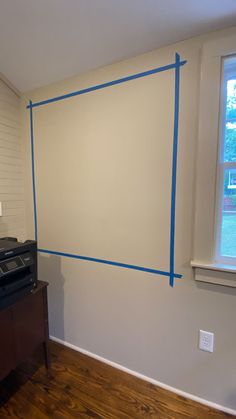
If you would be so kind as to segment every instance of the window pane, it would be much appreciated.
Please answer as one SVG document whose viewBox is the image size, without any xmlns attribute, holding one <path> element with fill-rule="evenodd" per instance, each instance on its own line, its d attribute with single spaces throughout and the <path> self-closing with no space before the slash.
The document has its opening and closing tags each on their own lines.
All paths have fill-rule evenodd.
<svg viewBox="0 0 236 419">
<path fill-rule="evenodd" d="M 224 144 L 224 161 L 229 162 L 236 161 L 236 77 L 227 81 L 227 87 L 226 110 L 226 121 L 225 125 Z"/>
<path fill-rule="evenodd" d="M 226 169 L 224 175 L 224 186 L 223 203 L 222 207 L 223 211 L 222 215 L 221 236 L 221 246 L 220 250 L 221 256 L 236 257 L 236 169 Z"/>
</svg>

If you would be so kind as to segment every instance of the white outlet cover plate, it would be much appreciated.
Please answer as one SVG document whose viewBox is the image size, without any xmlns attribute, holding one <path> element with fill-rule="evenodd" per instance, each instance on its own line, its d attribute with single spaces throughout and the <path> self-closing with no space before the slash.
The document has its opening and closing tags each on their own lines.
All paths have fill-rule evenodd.
<svg viewBox="0 0 236 419">
<path fill-rule="evenodd" d="M 204 351 L 211 352 L 211 354 L 214 350 L 214 333 L 202 330 L 199 330 L 199 349 L 200 349 Z"/>
</svg>

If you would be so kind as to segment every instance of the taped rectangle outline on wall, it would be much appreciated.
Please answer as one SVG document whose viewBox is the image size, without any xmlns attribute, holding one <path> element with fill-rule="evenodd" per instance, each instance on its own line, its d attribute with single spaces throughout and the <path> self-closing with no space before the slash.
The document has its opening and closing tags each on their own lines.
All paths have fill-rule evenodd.
<svg viewBox="0 0 236 419">
<path fill-rule="evenodd" d="M 36 198 L 36 178 L 35 169 L 34 146 L 33 113 L 33 108 L 49 104 L 98 90 L 116 85 L 161 72 L 174 69 L 175 71 L 174 115 L 173 141 L 172 156 L 172 171 L 171 194 L 170 223 L 170 240 L 169 247 L 170 251 L 169 256 L 169 271 L 166 271 L 129 264 L 91 257 L 39 248 L 37 252 L 48 254 L 87 261 L 93 262 L 146 272 L 157 275 L 161 275 L 169 278 L 169 285 L 173 287 L 175 278 L 179 279 L 183 275 L 175 273 L 174 264 L 175 266 L 175 223 L 176 201 L 177 160 L 178 148 L 179 109 L 180 93 L 180 68 L 188 62 L 185 60 L 181 61 L 180 56 L 177 52 L 176 54 L 174 63 L 143 72 L 128 76 L 108 82 L 58 96 L 49 99 L 33 103 L 30 99 L 27 109 L 29 109 L 30 119 L 31 158 L 32 170 L 33 201 L 34 215 L 34 226 L 35 240 L 39 239 L 38 238 L 37 211 Z"/>
</svg>

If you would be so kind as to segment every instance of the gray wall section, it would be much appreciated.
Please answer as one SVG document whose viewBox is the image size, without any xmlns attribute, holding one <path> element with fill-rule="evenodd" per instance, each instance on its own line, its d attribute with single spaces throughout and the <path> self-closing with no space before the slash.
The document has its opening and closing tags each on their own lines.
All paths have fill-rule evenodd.
<svg viewBox="0 0 236 419">
<path fill-rule="evenodd" d="M 235 313 L 235 304 L 236 290 L 224 287 L 196 284 L 188 276 L 178 282 L 173 291 L 168 285 L 167 281 L 139 272 L 109 268 L 105 270 L 99 265 L 60 258 L 55 256 L 44 256 L 40 255 L 40 277 L 49 280 L 50 334 L 120 364 L 164 383 L 214 402 L 230 407 L 235 409 L 235 393 L 234 386 L 236 373 L 235 360 L 235 338 L 236 334 Z M 215 332 L 215 352 L 211 354 L 197 350 L 198 328 Z"/>
<path fill-rule="evenodd" d="M 236 383 L 235 351 L 236 345 L 236 318 L 235 290 L 221 286 L 198 284 L 194 282 L 190 265 L 192 254 L 194 208 L 194 192 L 197 138 L 200 62 L 201 48 L 206 39 L 220 37 L 236 31 L 232 29 L 187 41 L 156 51 L 26 94 L 22 101 L 23 135 L 25 142 L 25 150 L 28 156 L 28 176 L 26 180 L 28 195 L 27 209 L 28 213 L 28 234 L 33 235 L 32 196 L 28 117 L 25 106 L 29 98 L 35 101 L 99 83 L 168 63 L 172 60 L 177 50 L 183 58 L 188 60 L 188 64 L 182 71 L 181 88 L 180 137 L 178 163 L 176 250 L 176 270 L 183 274 L 183 279 L 177 281 L 174 289 L 170 288 L 167 279 L 139 272 L 53 256 L 39 255 L 39 278 L 49 281 L 49 296 L 50 330 L 51 335 L 132 369 L 164 383 L 222 405 L 236 409 L 235 387 Z M 199 328 L 215 332 L 215 350 L 213 354 L 200 351 L 197 346 Z"/>
</svg>

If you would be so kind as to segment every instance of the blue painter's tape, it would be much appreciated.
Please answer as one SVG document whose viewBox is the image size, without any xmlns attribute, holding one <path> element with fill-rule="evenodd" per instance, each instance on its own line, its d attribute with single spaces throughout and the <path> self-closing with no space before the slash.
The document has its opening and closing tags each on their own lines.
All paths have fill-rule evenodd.
<svg viewBox="0 0 236 419">
<path fill-rule="evenodd" d="M 28 105 L 27 108 L 34 107 L 36 107 L 48 104 L 73 97 L 76 96 L 88 93 L 94 91 L 102 89 L 119 84 L 124 83 L 129 81 L 147 76 L 161 72 L 173 69 L 176 69 L 176 66 L 183 66 L 188 61 L 184 60 L 186 61 L 179 61 L 172 64 L 167 65 L 143 72 L 128 76 L 108 82 L 101 84 L 93 86 L 66 94 L 38 102 L 31 104 L 33 105 Z"/>
<path fill-rule="evenodd" d="M 175 251 L 175 225 L 176 191 L 177 164 L 178 142 L 178 137 L 179 115 L 179 102 L 180 80 L 180 56 L 176 53 L 175 81 L 175 88 L 174 111 L 174 123 L 173 140 L 172 163 L 172 176 L 171 199 L 170 225 L 170 286 L 174 286 L 174 273 Z"/>
<path fill-rule="evenodd" d="M 172 166 L 171 206 L 170 225 L 170 267 L 169 272 L 165 271 L 112 261 L 77 255 L 73 254 L 42 249 L 38 249 L 39 252 L 54 255 L 82 260 L 99 263 L 130 269 L 147 272 L 148 273 L 165 276 L 169 278 L 169 284 L 173 287 L 175 278 L 181 278 L 182 275 L 174 273 L 175 227 L 175 216 L 176 194 L 177 157 L 178 145 L 178 132 L 179 110 L 180 71 L 180 67 L 187 63 L 187 61 L 181 61 L 178 53 L 175 58 L 176 58 L 175 63 L 143 72 L 91 87 L 46 100 L 34 103 L 34 105 L 31 100 L 27 107 L 30 111 L 30 126 L 31 146 L 32 168 L 33 197 L 34 209 L 34 217 L 35 235 L 36 241 L 38 237 L 37 226 L 36 186 L 35 182 L 34 145 L 33 120 L 33 107 L 37 107 L 55 102 L 101 89 L 122 83 L 168 70 L 175 69 L 175 87 L 174 110 L 174 122 L 173 143 Z"/>
<path fill-rule="evenodd" d="M 32 101 L 29 102 L 30 116 L 30 128 L 31 148 L 31 156 L 32 174 L 32 178 L 33 194 L 33 198 L 34 218 L 34 227 L 35 239 L 36 241 L 38 237 L 37 230 L 37 215 L 36 196 L 35 176 L 34 149 L 34 142 L 33 123 L 33 116 Z"/>
<path fill-rule="evenodd" d="M 167 272 L 159 270 L 133 265 L 123 263 L 112 261 L 101 259 L 84 256 L 67 253 L 55 251 L 48 250 L 39 248 L 37 252 L 53 255 L 82 260 L 86 261 L 93 262 L 110 265 L 129 269 L 147 272 L 152 274 L 161 275 L 169 277 L 171 272 Z M 173 274 L 174 278 L 180 278 L 183 276 L 175 273 Z"/>
</svg>

